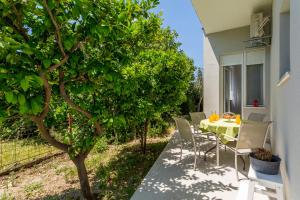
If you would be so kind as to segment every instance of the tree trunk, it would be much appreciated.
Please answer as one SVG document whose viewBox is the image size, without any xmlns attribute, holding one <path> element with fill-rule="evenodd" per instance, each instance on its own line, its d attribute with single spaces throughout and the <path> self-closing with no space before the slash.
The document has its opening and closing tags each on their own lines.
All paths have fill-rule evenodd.
<svg viewBox="0 0 300 200">
<path fill-rule="evenodd" d="M 137 132 L 136 127 L 135 125 L 132 129 L 132 131 L 134 135 L 134 140 L 138 139 L 137 138 Z"/>
<path fill-rule="evenodd" d="M 200 112 L 201 110 L 201 105 L 203 98 L 202 96 L 201 96 L 198 102 L 197 108 L 197 112 Z"/>
<path fill-rule="evenodd" d="M 146 154 L 146 149 L 147 137 L 148 129 L 149 121 L 147 118 L 146 121 L 144 123 L 144 127 L 143 136 L 144 134 L 143 141 L 143 154 Z"/>
<path fill-rule="evenodd" d="M 85 200 L 92 200 L 94 199 L 92 194 L 88 178 L 86 167 L 84 162 L 85 160 L 85 156 L 80 155 L 73 159 L 72 160 L 75 165 L 77 169 L 79 179 L 81 188 L 81 192 Z"/>
<path fill-rule="evenodd" d="M 141 132 L 140 128 L 138 131 L 140 136 L 140 140 L 141 150 L 143 150 L 144 146 L 144 135 L 142 130 Z"/>
</svg>

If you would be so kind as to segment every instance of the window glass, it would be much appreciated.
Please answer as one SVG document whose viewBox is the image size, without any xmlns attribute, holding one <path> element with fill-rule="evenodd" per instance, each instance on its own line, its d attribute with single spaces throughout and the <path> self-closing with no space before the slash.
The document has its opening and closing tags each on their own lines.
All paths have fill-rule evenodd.
<svg viewBox="0 0 300 200">
<path fill-rule="evenodd" d="M 252 106 L 257 107 L 255 106 L 260 106 L 264 105 L 264 101 L 263 88 L 264 86 L 263 81 L 263 64 L 255 64 L 253 65 L 247 65 L 246 70 L 246 102 L 248 106 Z"/>
</svg>

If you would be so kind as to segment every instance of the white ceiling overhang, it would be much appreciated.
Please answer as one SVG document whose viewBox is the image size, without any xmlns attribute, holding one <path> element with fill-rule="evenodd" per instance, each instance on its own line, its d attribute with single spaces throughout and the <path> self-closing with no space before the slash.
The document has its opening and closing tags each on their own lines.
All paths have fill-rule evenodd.
<svg viewBox="0 0 300 200">
<path fill-rule="evenodd" d="M 250 25 L 250 19 L 252 14 L 257 12 L 261 12 L 270 13 L 272 5 L 272 0 L 192 0 L 193 5 L 205 31 L 206 34 L 208 34 L 236 28 L 245 26 Z"/>
</svg>

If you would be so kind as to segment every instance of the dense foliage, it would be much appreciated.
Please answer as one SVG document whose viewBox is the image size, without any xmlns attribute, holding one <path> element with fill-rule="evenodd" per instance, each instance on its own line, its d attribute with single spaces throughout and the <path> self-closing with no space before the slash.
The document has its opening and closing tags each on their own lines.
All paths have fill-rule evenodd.
<svg viewBox="0 0 300 200">
<path fill-rule="evenodd" d="M 12 1 L 0 0 L 0 121 L 6 121 L 18 117 L 29 119 L 35 123 L 42 137 L 52 145 L 68 153 L 77 168 L 83 195 L 86 199 L 92 199 L 87 173 L 84 161 L 100 136 L 107 130 L 128 130 L 137 130 L 141 132 L 143 149 L 145 150 L 147 129 L 151 120 L 158 118 L 164 113 L 169 112 L 184 101 L 185 95 L 193 69 L 191 60 L 186 57 L 178 48 L 179 44 L 175 42 L 176 34 L 167 29 L 162 29 L 160 17 L 148 11 L 158 4 L 158 0 L 113 0 L 109 1 L 103 0 L 96 1 L 88 0 L 69 0 L 57 1 L 53 0 L 33 1 Z"/>
<path fill-rule="evenodd" d="M 203 78 L 202 69 L 200 68 L 196 68 L 196 73 L 192 78 L 188 89 L 186 93 L 187 98 L 180 106 L 180 114 L 183 115 L 189 115 L 189 112 L 198 112 L 203 111 Z"/>
</svg>

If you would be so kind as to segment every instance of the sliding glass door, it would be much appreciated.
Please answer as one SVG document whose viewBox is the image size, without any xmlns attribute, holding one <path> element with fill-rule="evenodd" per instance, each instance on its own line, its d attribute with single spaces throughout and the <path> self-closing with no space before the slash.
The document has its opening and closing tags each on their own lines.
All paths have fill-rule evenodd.
<svg viewBox="0 0 300 200">
<path fill-rule="evenodd" d="M 225 55 L 220 57 L 220 64 L 223 74 L 222 79 L 223 77 L 223 98 L 222 100 L 223 112 L 231 112 L 244 115 L 245 109 L 257 107 L 264 107 L 266 103 L 266 93 L 265 89 L 266 85 L 265 74 L 265 49 L 251 49 L 240 53 Z"/>
<path fill-rule="evenodd" d="M 237 114 L 241 114 L 242 106 L 242 66 L 241 64 L 239 65 L 235 65 L 223 66 L 224 74 L 224 111 L 227 112 L 232 112 Z"/>
</svg>

